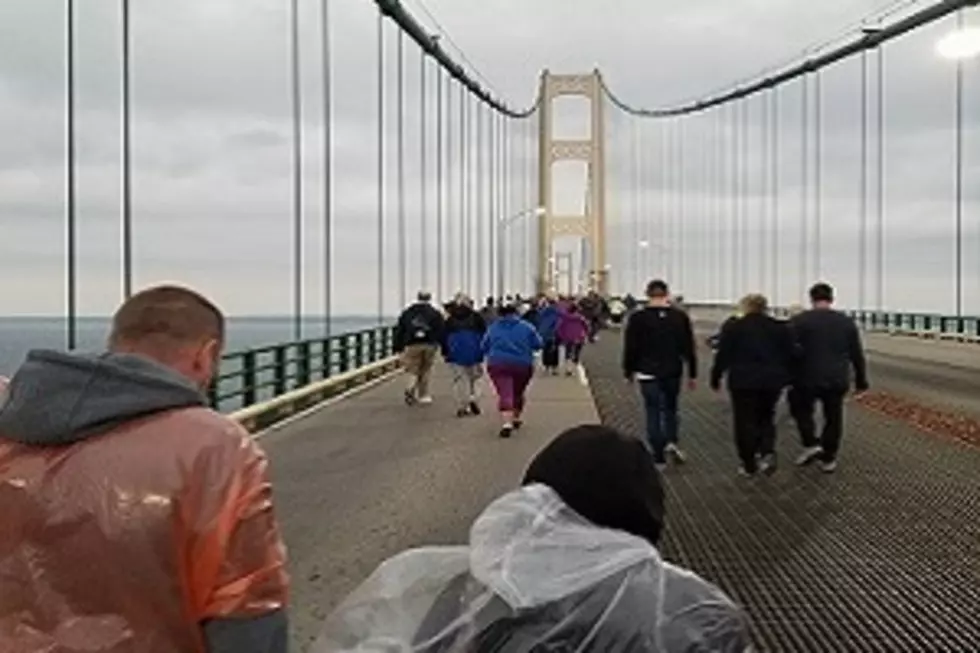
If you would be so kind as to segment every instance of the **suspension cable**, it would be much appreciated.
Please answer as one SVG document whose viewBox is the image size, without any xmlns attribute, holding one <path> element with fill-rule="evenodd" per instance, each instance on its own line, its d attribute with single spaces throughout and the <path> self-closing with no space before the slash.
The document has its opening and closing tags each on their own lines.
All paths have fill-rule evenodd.
<svg viewBox="0 0 980 653">
<path fill-rule="evenodd" d="M 811 57 L 804 55 L 804 59 L 772 74 L 760 77 L 717 94 L 708 95 L 695 100 L 670 107 L 655 109 L 634 107 L 621 99 L 600 79 L 603 91 L 617 108 L 632 114 L 645 117 L 658 118 L 696 113 L 720 105 L 744 98 L 791 81 L 832 65 L 863 51 L 874 49 L 913 30 L 941 19 L 962 9 L 980 4 L 980 0 L 942 0 L 879 29 L 862 28 L 861 32 L 842 45 L 823 54 Z"/>
</svg>

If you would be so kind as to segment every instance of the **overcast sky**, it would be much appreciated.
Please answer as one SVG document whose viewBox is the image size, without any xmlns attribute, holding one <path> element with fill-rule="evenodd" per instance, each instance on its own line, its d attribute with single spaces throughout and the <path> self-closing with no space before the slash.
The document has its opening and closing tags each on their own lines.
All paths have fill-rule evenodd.
<svg viewBox="0 0 980 653">
<path fill-rule="evenodd" d="M 232 314 L 286 314 L 292 309 L 289 53 L 287 0 L 142 0 L 133 3 L 133 113 L 135 286 L 167 280 L 185 283 L 207 292 Z M 521 108 L 533 102 L 541 70 L 584 73 L 598 67 L 617 96 L 636 106 L 666 106 L 723 87 L 797 55 L 804 47 L 830 38 L 882 5 L 882 0 L 615 0 L 615 4 L 590 0 L 425 0 L 425 6 L 500 97 Z M 729 109 L 672 124 L 632 121 L 614 110 L 607 112 L 609 254 L 615 288 L 664 273 L 693 300 L 734 292 L 729 256 L 733 200 L 713 170 L 733 133 Z M 64 311 L 64 0 L 2 0 L 0 18 L 0 314 L 59 314 Z M 892 307 L 951 311 L 953 306 L 953 65 L 934 56 L 934 42 L 956 24 L 949 19 L 888 46 L 886 56 L 886 303 Z M 376 192 L 376 8 L 371 0 L 331 0 L 334 49 L 335 314 L 377 311 Z M 80 303 L 83 314 L 107 314 L 120 299 L 119 98 L 118 1 L 80 0 L 78 14 L 79 195 Z M 856 58 L 823 73 L 821 276 L 839 286 L 844 303 L 857 304 L 860 155 L 859 62 Z M 301 0 L 305 144 L 305 308 L 315 314 L 323 310 L 322 97 L 318 0 Z M 796 83 L 780 91 L 779 302 L 792 302 L 818 269 L 799 275 L 801 193 L 800 90 Z M 980 61 L 967 65 L 965 255 L 967 309 L 980 313 L 980 135 Z M 419 53 L 406 44 L 406 208 L 410 271 L 404 285 L 410 294 L 420 286 Z M 772 274 L 762 275 L 757 252 L 772 250 L 772 221 L 762 224 L 762 209 L 773 206 L 759 180 L 762 136 L 759 99 L 749 105 L 749 275 L 737 289 L 773 291 Z M 399 301 L 394 101 L 395 28 L 387 24 L 389 140 L 385 307 L 393 313 Z M 508 210 L 514 213 L 537 204 L 524 155 L 533 124 L 512 126 Z M 583 201 L 573 170 L 557 172 L 556 205 L 570 211 Z M 510 263 L 514 286 L 526 284 L 520 222 L 516 222 Z M 444 292 L 459 287 L 459 247 L 452 246 L 444 264 Z M 558 134 L 572 135 L 584 113 L 559 105 Z M 445 215 L 450 242 L 459 242 L 456 209 Z M 873 231 L 869 247 L 868 302 L 874 299 Z M 631 139 L 638 143 L 639 183 L 632 182 Z M 417 0 L 404 3 L 435 31 Z M 430 254 L 434 252 L 435 209 L 429 211 Z M 428 206 L 434 207 L 435 181 L 430 167 Z M 431 260 L 426 285 L 435 287 L 436 263 Z M 637 237 L 654 243 L 638 258 Z M 663 155 L 667 136 L 682 144 Z M 679 176 L 685 179 L 683 204 L 679 200 Z M 811 191 L 811 230 L 816 209 Z"/>
</svg>

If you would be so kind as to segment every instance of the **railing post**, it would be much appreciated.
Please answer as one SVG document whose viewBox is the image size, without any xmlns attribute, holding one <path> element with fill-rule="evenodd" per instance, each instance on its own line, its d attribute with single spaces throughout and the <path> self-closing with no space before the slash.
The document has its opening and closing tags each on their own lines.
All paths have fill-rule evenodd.
<svg viewBox="0 0 980 653">
<path fill-rule="evenodd" d="M 377 329 L 372 329 L 369 333 L 369 362 L 373 362 L 377 360 L 378 344 L 378 334 Z"/>
<path fill-rule="evenodd" d="M 249 350 L 243 353 L 242 358 L 241 383 L 242 383 L 242 408 L 247 407 L 256 403 L 256 388 L 257 384 L 256 373 L 256 356 L 254 351 Z"/>
<path fill-rule="evenodd" d="M 327 379 L 333 375 L 333 355 L 332 357 L 334 340 L 333 338 L 328 338 L 321 341 L 321 379 Z"/>
<path fill-rule="evenodd" d="M 354 367 L 359 368 L 364 366 L 364 349 L 365 345 L 364 340 L 364 332 L 358 332 L 355 336 L 355 352 Z"/>
<path fill-rule="evenodd" d="M 287 384 L 287 358 L 286 356 L 287 346 L 283 345 L 277 345 L 274 351 L 274 388 L 276 397 L 286 392 Z"/>
<path fill-rule="evenodd" d="M 339 369 L 340 373 L 345 373 L 349 371 L 351 359 L 350 354 L 351 342 L 351 338 L 349 334 L 345 334 L 339 338 L 340 347 L 339 352 Z"/>
<path fill-rule="evenodd" d="M 303 341 L 296 344 L 296 348 L 298 353 L 297 363 L 297 387 L 302 387 L 310 384 L 310 345 L 309 341 Z"/>
</svg>

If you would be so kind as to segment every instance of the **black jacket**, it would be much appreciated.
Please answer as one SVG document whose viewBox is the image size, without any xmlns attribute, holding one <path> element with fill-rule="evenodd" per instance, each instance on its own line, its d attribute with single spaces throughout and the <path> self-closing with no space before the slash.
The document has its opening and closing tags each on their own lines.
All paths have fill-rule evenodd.
<svg viewBox="0 0 980 653">
<path fill-rule="evenodd" d="M 726 321 L 721 330 L 717 352 L 712 366 L 710 383 L 713 388 L 719 387 L 723 376 L 727 374 L 727 386 L 734 390 L 780 390 L 791 382 L 791 373 L 795 355 L 795 350 L 791 332 L 787 324 L 763 314 L 750 314 Z"/>
<path fill-rule="evenodd" d="M 866 363 L 859 333 L 854 321 L 843 313 L 828 309 L 815 309 L 806 311 L 792 318 L 789 323 L 800 350 L 800 358 L 795 371 L 793 385 L 805 388 L 838 390 L 846 391 L 850 384 L 850 367 L 854 368 L 854 385 L 860 391 L 868 388 Z"/>
<path fill-rule="evenodd" d="M 630 315 L 625 332 L 622 364 L 624 373 L 627 377 L 640 373 L 663 379 L 681 378 L 686 361 L 690 380 L 697 379 L 697 356 L 692 324 L 687 314 L 672 307 L 653 307 L 649 306 Z"/>
<path fill-rule="evenodd" d="M 409 307 L 401 314 L 394 330 L 393 347 L 395 352 L 402 352 L 406 346 L 419 344 L 430 345 L 438 345 L 442 343 L 445 324 L 442 314 L 430 304 L 425 302 L 419 302 Z"/>
</svg>

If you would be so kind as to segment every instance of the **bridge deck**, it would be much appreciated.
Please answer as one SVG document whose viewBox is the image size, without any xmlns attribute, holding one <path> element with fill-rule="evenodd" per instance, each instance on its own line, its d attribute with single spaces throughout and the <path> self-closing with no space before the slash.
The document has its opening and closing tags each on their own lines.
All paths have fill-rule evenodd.
<svg viewBox="0 0 980 653">
<path fill-rule="evenodd" d="M 712 578 L 746 606 L 761 651 L 817 651 L 980 650 L 980 528 L 979 449 L 918 430 L 859 407 L 851 408 L 839 472 L 828 478 L 815 469 L 795 470 L 786 465 L 772 479 L 738 480 L 725 399 L 703 389 L 683 399 L 683 438 L 691 464 L 667 472 L 668 527 L 664 543 L 664 556 Z M 389 383 L 322 410 L 262 438 L 273 462 L 279 509 L 289 545 L 294 586 L 294 641 L 302 651 L 327 612 L 385 557 L 413 545 L 464 542 L 471 521 L 491 499 L 515 485 L 529 458 L 562 427 L 598 419 L 633 433 L 641 432 L 640 404 L 618 372 L 618 339 L 612 334 L 586 353 L 593 397 L 572 379 L 536 378 L 527 429 L 510 442 L 496 439 L 496 419 L 485 417 L 459 420 L 452 416 L 447 375 L 440 369 L 435 381 L 436 406 L 411 410 L 400 404 L 400 383 Z M 782 416 L 780 452 L 786 461 L 796 452 L 795 432 Z M 872 380 L 899 364 L 896 359 L 873 353 Z M 923 383 L 910 376 L 901 389 Z M 929 367 L 933 375 L 947 372 L 945 367 Z"/>
</svg>

